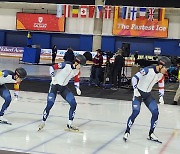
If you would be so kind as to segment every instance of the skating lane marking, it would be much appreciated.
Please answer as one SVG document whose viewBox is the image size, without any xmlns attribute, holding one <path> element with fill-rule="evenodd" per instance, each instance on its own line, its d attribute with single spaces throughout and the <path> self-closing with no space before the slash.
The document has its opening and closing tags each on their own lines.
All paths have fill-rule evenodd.
<svg viewBox="0 0 180 154">
<path fill-rule="evenodd" d="M 70 133 L 68 132 L 65 132 L 61 133 L 53 137 L 38 144 L 24 151 L 27 152 L 33 152 L 33 149 L 35 149 L 45 144 L 50 142 L 51 141 L 64 135 Z M 87 124 L 91 122 L 91 120 L 89 120 L 79 125 L 79 127 L 80 127 Z"/>
<path fill-rule="evenodd" d="M 95 119 L 89 119 L 81 118 L 77 118 L 75 119 L 84 120 L 91 120 L 93 122 L 102 122 L 106 123 L 121 124 L 126 124 L 124 125 L 128 124 L 125 122 L 121 122 L 111 121 L 107 121 Z M 30 114 L 37 115 L 43 115 L 41 114 L 34 113 L 28 112 L 30 113 L 26 112 L 21 112 L 11 111 L 14 113 Z M 174 128 L 162 127 L 158 126 L 157 128 L 161 129 L 165 129 L 174 130 Z M 134 124 L 133 125 L 133 126 L 148 127 L 150 126 L 148 125 Z M 61 116 L 53 115 L 48 116 L 51 117 L 55 117 L 68 118 L 67 116 Z M 178 130 L 180 130 L 179 128 Z"/>
<path fill-rule="evenodd" d="M 176 135 L 177 137 L 178 131 L 177 129 L 175 130 L 171 133 L 171 135 L 167 141 L 163 146 L 160 151 L 159 154 L 163 154 L 167 148 L 169 144 L 173 139 Z"/>
<path fill-rule="evenodd" d="M 117 138 L 122 135 L 125 131 L 125 129 L 124 129 L 116 135 L 105 143 L 95 150 L 92 154 L 96 154 L 97 153 L 106 147 L 110 144 Z"/>
</svg>

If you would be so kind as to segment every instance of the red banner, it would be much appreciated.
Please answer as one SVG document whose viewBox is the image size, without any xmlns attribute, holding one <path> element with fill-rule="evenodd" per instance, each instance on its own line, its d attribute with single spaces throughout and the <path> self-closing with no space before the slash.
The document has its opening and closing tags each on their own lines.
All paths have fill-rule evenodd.
<svg viewBox="0 0 180 154">
<path fill-rule="evenodd" d="M 58 18 L 57 19 L 56 15 L 48 14 L 39 14 L 21 13 L 17 13 L 16 18 L 16 29 L 19 30 L 26 30 L 43 31 L 49 31 L 64 32 L 65 19 L 64 14 L 62 17 Z"/>
</svg>

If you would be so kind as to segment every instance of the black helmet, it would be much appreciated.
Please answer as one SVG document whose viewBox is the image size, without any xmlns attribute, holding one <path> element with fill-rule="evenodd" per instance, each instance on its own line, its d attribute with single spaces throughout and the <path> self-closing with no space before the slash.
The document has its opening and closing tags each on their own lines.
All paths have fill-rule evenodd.
<svg viewBox="0 0 180 154">
<path fill-rule="evenodd" d="M 15 74 L 17 74 L 19 78 L 23 79 L 26 78 L 27 74 L 26 70 L 25 69 L 20 67 L 21 68 L 17 68 L 15 71 Z"/>
<path fill-rule="evenodd" d="M 86 63 L 86 57 L 83 55 L 79 54 L 75 56 L 75 61 L 82 65 L 85 65 Z"/>
<path fill-rule="evenodd" d="M 167 68 L 169 68 L 171 65 L 171 60 L 167 57 L 165 56 L 163 56 L 159 58 L 158 63 L 160 65 L 162 65 L 166 67 Z"/>
</svg>

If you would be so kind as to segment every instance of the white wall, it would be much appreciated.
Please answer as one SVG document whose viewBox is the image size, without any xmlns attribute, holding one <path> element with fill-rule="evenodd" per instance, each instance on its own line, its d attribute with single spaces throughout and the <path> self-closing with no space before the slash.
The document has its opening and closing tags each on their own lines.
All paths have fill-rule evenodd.
<svg viewBox="0 0 180 154">
<path fill-rule="evenodd" d="M 165 16 L 169 19 L 169 27 L 168 34 L 168 38 L 176 39 L 180 39 L 180 12 L 178 17 L 178 15 L 169 15 Z"/>
<path fill-rule="evenodd" d="M 66 18 L 65 29 L 65 30 L 67 33 L 84 34 L 93 34 L 94 26 L 94 20 L 90 18 Z"/>
<path fill-rule="evenodd" d="M 17 9 L 2 9 L 1 7 L 0 12 L 0 29 L 13 30 L 17 29 L 16 28 L 16 12 L 18 12 L 21 10 Z"/>
</svg>

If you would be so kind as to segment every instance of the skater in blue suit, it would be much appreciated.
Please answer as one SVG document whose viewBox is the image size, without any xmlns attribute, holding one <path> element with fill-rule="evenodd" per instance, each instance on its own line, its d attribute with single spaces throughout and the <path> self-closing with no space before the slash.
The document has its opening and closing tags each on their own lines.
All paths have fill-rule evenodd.
<svg viewBox="0 0 180 154">
<path fill-rule="evenodd" d="M 127 126 L 123 139 L 126 142 L 130 134 L 130 130 L 136 118 L 140 112 L 141 105 L 142 101 L 144 102 L 146 106 L 150 111 L 152 115 L 151 120 L 151 124 L 148 137 L 149 140 L 158 141 L 158 137 L 154 134 L 154 130 L 156 127 L 158 120 L 159 111 L 158 110 L 158 106 L 156 101 L 151 94 L 151 91 L 153 87 L 156 83 L 158 83 L 159 91 L 159 102 L 160 104 L 164 104 L 163 95 L 164 97 L 164 74 L 166 74 L 167 69 L 171 64 L 171 63 L 170 59 L 164 56 L 158 60 L 158 65 L 154 66 L 147 67 L 143 69 L 132 77 L 132 85 L 134 90 L 134 94 L 132 104 L 132 113 L 127 122 Z"/>
<path fill-rule="evenodd" d="M 25 69 L 21 68 L 17 68 L 15 71 L 15 72 L 8 70 L 6 70 L 0 71 L 0 95 L 5 101 L 0 111 L 0 123 L 8 123 L 8 120 L 3 117 L 5 111 L 9 106 L 11 102 L 11 96 L 10 92 L 7 88 L 5 84 L 8 83 L 14 83 L 14 95 L 16 99 L 18 98 L 19 88 L 20 83 L 27 75 L 27 73 Z"/>
<path fill-rule="evenodd" d="M 58 92 L 70 105 L 69 114 L 69 120 L 67 125 L 68 129 L 72 130 L 79 131 L 79 129 L 73 126 L 72 125 L 72 124 L 75 114 L 77 104 L 75 98 L 73 94 L 67 87 L 67 85 L 70 79 L 74 77 L 74 84 L 78 95 L 81 95 L 81 92 L 79 88 L 79 82 L 80 70 L 81 66 L 85 65 L 86 63 L 86 59 L 82 54 L 81 56 L 80 54 L 75 56 L 75 59 L 73 63 L 68 61 L 52 65 L 51 67 L 50 65 L 50 74 L 52 78 L 48 95 L 47 100 L 47 104 L 44 110 L 43 114 L 43 118 L 42 122 L 39 126 L 39 130 L 43 129 L 45 125 L 45 121 L 47 120 L 49 113 L 55 102 L 55 100 Z"/>
</svg>

